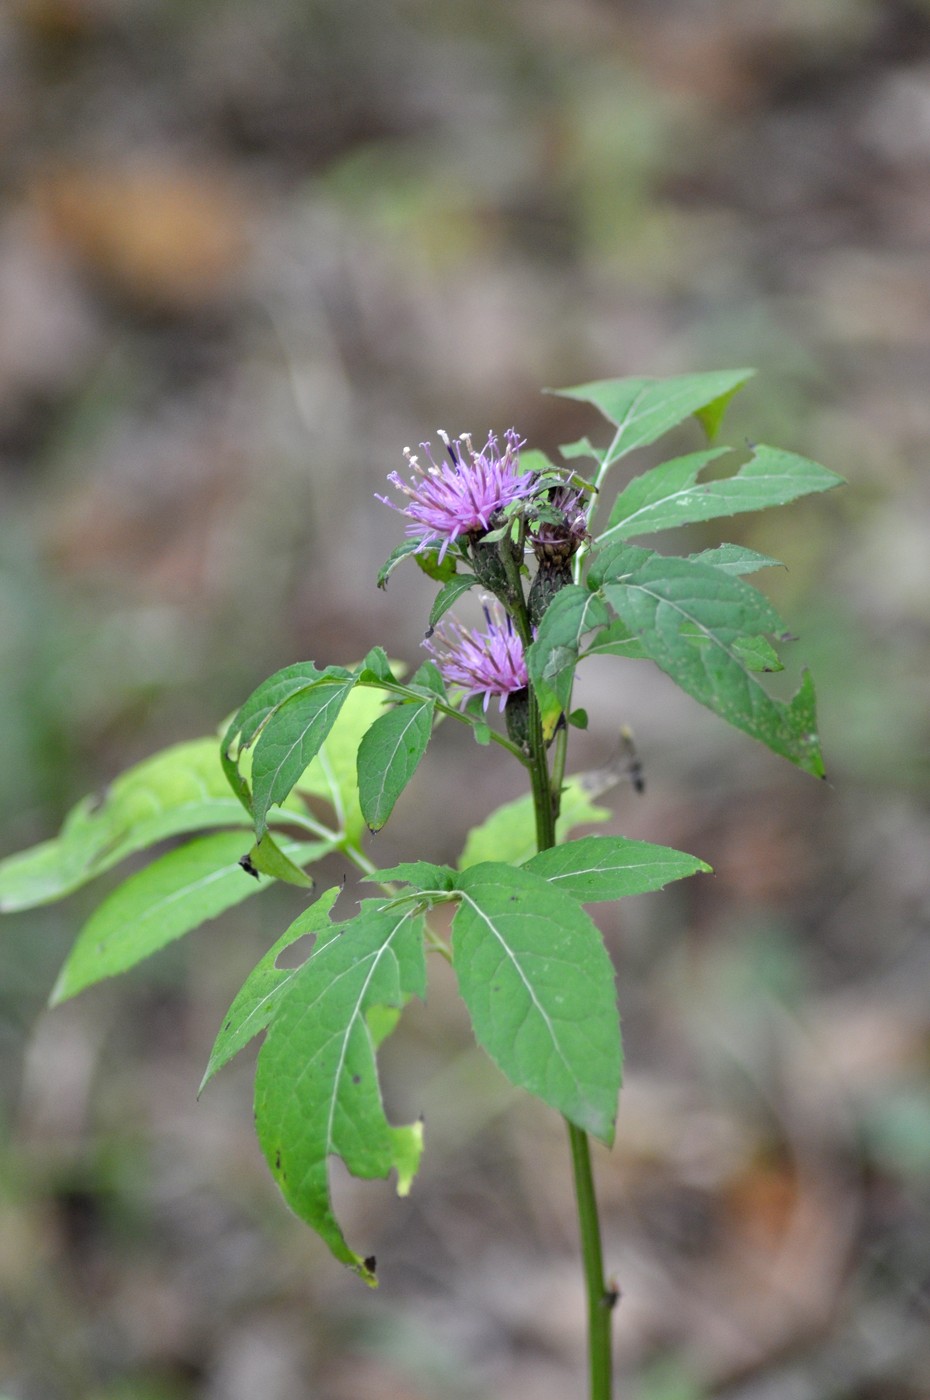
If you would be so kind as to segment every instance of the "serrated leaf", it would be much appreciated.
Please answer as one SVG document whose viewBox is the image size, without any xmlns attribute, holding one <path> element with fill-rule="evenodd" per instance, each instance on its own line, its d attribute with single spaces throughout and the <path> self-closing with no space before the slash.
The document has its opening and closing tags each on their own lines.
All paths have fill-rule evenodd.
<svg viewBox="0 0 930 1400">
<path fill-rule="evenodd" d="M 394 867 L 376 871 L 370 875 L 363 877 L 366 881 L 383 885 L 394 882 L 408 883 L 418 890 L 449 890 L 453 887 L 455 872 L 451 867 L 437 865 L 424 861 L 402 862 Z"/>
<path fill-rule="evenodd" d="M 271 884 L 253 880 L 240 865 L 244 845 L 242 832 L 223 832 L 191 841 L 163 856 L 126 880 L 106 897 L 84 925 L 62 969 L 50 999 L 52 1004 L 60 1003 L 93 984 L 131 968 L 181 936 Z M 284 852 L 293 859 L 312 859 L 321 852 L 318 846 L 290 841 L 283 843 Z"/>
<path fill-rule="evenodd" d="M 555 888 L 561 888 L 581 903 L 619 899 L 625 896 L 659 890 L 672 881 L 712 869 L 704 862 L 693 856 L 670 848 L 615 836 L 592 835 L 561 844 L 537 854 L 522 867 L 544 878 Z"/>
<path fill-rule="evenodd" d="M 597 381 L 571 388 L 552 391 L 561 396 L 591 403 L 616 426 L 616 433 L 602 460 L 602 466 L 607 467 L 635 448 L 650 444 L 690 416 L 732 394 L 752 377 L 754 370 L 743 369 L 665 378 L 628 378 Z"/>
<path fill-rule="evenodd" d="M 410 681 L 408 689 L 410 693 L 422 693 L 446 700 L 446 689 L 444 680 L 436 664 L 432 661 L 424 661 L 417 669 Z"/>
<path fill-rule="evenodd" d="M 387 820 L 397 800 L 412 777 L 427 747 L 432 730 L 434 707 L 432 701 L 414 701 L 400 704 L 379 717 L 365 733 L 358 750 L 357 765 L 359 797 L 363 816 L 371 832 L 379 830 Z"/>
<path fill-rule="evenodd" d="M 573 680 L 582 638 L 591 631 L 605 625 L 610 618 L 601 599 L 587 589 L 576 585 L 568 585 L 556 594 L 543 616 L 534 641 L 526 651 L 528 673 L 538 698 L 544 736 L 550 739 L 560 716 L 569 704 Z"/>
<path fill-rule="evenodd" d="M 813 685 L 806 675 L 797 694 L 787 703 L 772 698 L 746 666 L 735 642 L 783 629 L 777 613 L 762 595 L 740 580 L 715 569 L 683 559 L 667 558 L 632 549 L 625 569 L 622 551 L 601 553 L 597 563 L 602 577 L 613 573 L 618 581 L 604 583 L 602 592 L 628 629 L 638 637 L 649 656 L 687 692 L 734 725 L 815 776 L 823 776 L 823 764 L 817 737 Z"/>
<path fill-rule="evenodd" d="M 749 574 L 768 567 L 785 567 L 781 562 L 751 549 L 731 544 L 725 544 L 686 556 L 692 563 L 702 563 L 721 569 L 725 572 L 739 576 Z"/>
<path fill-rule="evenodd" d="M 748 670 L 759 673 L 777 673 L 785 668 L 774 648 L 764 636 L 744 637 L 735 639 L 733 646 L 736 655 Z"/>
<path fill-rule="evenodd" d="M 475 584 L 476 580 L 472 573 L 456 574 L 442 586 L 433 603 L 429 616 L 429 629 L 433 629 L 445 613 L 454 605 L 457 600 Z"/>
<path fill-rule="evenodd" d="M 113 781 L 99 803 L 85 797 L 67 816 L 58 837 L 0 862 L 0 911 L 5 912 L 33 907 L 62 897 L 116 865 L 127 856 L 172 836 L 216 826 L 248 827 L 248 817 L 226 784 L 214 738 L 203 738 L 173 746 L 132 767 Z"/>
<path fill-rule="evenodd" d="M 726 448 L 696 453 L 667 462 L 634 478 L 616 500 L 610 514 L 608 527 L 599 538 L 600 543 L 633 537 L 683 525 L 784 504 L 808 494 L 822 492 L 842 484 L 842 478 L 818 464 L 795 454 L 761 446 L 754 448 L 752 458 L 730 477 L 699 483 L 700 472 Z"/>
<path fill-rule="evenodd" d="M 647 659 L 648 654 L 639 640 L 619 618 L 615 618 L 588 643 L 581 654 L 583 658 L 590 655 L 616 655 L 628 659 Z"/>
<path fill-rule="evenodd" d="M 460 871 L 491 859 L 520 865 L 530 858 L 537 850 L 535 813 L 531 796 L 525 796 L 498 808 L 482 823 L 469 832 L 458 866 Z M 578 826 L 608 820 L 611 814 L 607 809 L 595 805 L 583 785 L 585 775 L 575 775 L 566 780 L 562 790 L 560 815 L 556 825 L 557 840 L 562 841 Z"/>
<path fill-rule="evenodd" d="M 377 577 L 377 586 L 382 590 L 386 588 L 389 577 L 396 567 L 406 558 L 415 553 L 420 547 L 421 541 L 419 537 L 406 539 L 394 549 L 379 570 Z"/>
<path fill-rule="evenodd" d="M 235 996 L 218 1033 L 198 1092 L 198 1096 L 215 1073 L 224 1066 L 271 1022 L 281 992 L 299 968 L 277 968 L 276 963 L 283 952 L 302 937 L 331 930 L 330 911 L 341 890 L 338 886 L 328 890 L 298 916 L 251 972 Z"/>
<path fill-rule="evenodd" d="M 525 869 L 490 861 L 470 868 L 458 878 L 461 901 L 453 922 L 453 960 L 462 997 L 468 1008 L 478 1042 L 513 1083 L 533 1093 L 577 1125 L 609 1145 L 612 1141 L 621 1070 L 620 1033 L 613 968 L 598 930 L 578 903 L 550 882 Z"/>
<path fill-rule="evenodd" d="M 268 1164 L 291 1208 L 318 1232 L 335 1256 L 372 1284 L 376 1279 L 362 1256 L 350 1248 L 334 1215 L 329 1191 L 328 1158 L 338 1156 L 354 1176 L 366 1179 L 385 1177 L 397 1168 L 399 1189 L 407 1190 L 418 1162 L 422 1138 L 421 1124 L 398 1128 L 388 1124 L 381 1101 L 370 1016 L 380 1008 L 401 1009 L 411 996 L 424 996 L 425 964 L 421 918 L 406 910 L 384 911 L 373 901 L 365 901 L 358 917 L 340 926 L 295 974 L 281 994 L 258 1059 L 255 1099 L 257 1133 Z"/>
<path fill-rule="evenodd" d="M 252 805 L 256 834 L 259 838 L 264 832 L 270 807 L 285 799 L 317 753 L 333 726 L 344 703 L 356 684 L 356 678 L 340 668 L 329 668 L 329 673 L 293 694 L 276 707 L 263 726 L 256 745 L 252 765 Z"/>
<path fill-rule="evenodd" d="M 376 646 L 369 651 L 358 670 L 357 675 L 359 680 L 393 683 L 395 679 L 388 656 L 382 647 Z"/>
<path fill-rule="evenodd" d="M 281 669 L 268 678 L 252 692 L 231 721 L 221 745 L 223 751 L 228 753 L 237 739 L 239 750 L 247 748 L 253 741 L 270 715 L 289 699 L 324 677 L 328 670 L 321 670 L 312 662 L 300 662 Z"/>
</svg>

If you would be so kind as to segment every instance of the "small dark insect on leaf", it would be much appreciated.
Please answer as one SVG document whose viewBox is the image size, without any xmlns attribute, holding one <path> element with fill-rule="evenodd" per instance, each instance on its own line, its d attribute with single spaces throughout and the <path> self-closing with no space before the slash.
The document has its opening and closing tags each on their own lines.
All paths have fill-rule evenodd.
<svg viewBox="0 0 930 1400">
<path fill-rule="evenodd" d="M 376 1256 L 372 1255 L 367 1257 L 363 1261 L 364 1267 L 369 1273 L 374 1274 L 376 1271 L 377 1264 L 376 1260 Z"/>
<path fill-rule="evenodd" d="M 644 793 L 646 788 L 645 778 L 642 764 L 634 743 L 632 732 L 627 725 L 621 729 L 621 740 L 624 751 L 627 757 L 627 774 L 635 792 L 640 795 Z"/>
<path fill-rule="evenodd" d="M 257 880 L 260 878 L 260 873 L 253 863 L 248 853 L 241 857 L 238 863 L 245 872 Z"/>
</svg>

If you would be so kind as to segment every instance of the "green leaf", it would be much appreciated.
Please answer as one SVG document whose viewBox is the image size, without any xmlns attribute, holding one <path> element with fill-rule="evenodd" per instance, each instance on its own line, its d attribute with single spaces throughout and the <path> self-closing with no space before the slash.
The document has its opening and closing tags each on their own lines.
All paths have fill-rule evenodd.
<svg viewBox="0 0 930 1400">
<path fill-rule="evenodd" d="M 451 580 L 456 572 L 456 558 L 454 552 L 447 552 L 441 561 L 439 557 L 440 551 L 436 549 L 430 549 L 416 553 L 415 561 L 423 573 L 436 582 L 445 583 Z"/>
<path fill-rule="evenodd" d="M 377 901 L 364 901 L 359 916 L 337 927 L 283 988 L 258 1059 L 255 1100 L 257 1134 L 269 1166 L 291 1208 L 318 1232 L 336 1257 L 356 1270 L 368 1283 L 375 1283 L 373 1269 L 348 1245 L 333 1212 L 328 1181 L 328 1158 L 340 1157 L 351 1174 L 364 1179 L 380 1178 L 397 1169 L 399 1193 L 408 1189 L 420 1157 L 422 1124 L 393 1128 L 386 1119 L 380 1095 L 375 1054 L 375 1041 L 390 1025 L 378 1008 L 401 1009 L 411 996 L 424 996 L 425 978 L 422 919 L 409 910 L 381 910 Z"/>
<path fill-rule="evenodd" d="M 107 896 L 83 926 L 59 976 L 50 999 L 54 1006 L 93 984 L 131 968 L 176 939 L 267 886 L 249 876 L 240 865 L 244 845 L 242 832 L 224 832 L 194 840 L 164 855 L 128 879 Z M 311 860 L 322 853 L 321 847 L 289 841 L 283 844 L 287 856 Z"/>
<path fill-rule="evenodd" d="M 358 750 L 357 764 L 359 796 L 363 815 L 370 830 L 376 831 L 383 827 L 400 795 L 411 779 L 427 747 L 432 729 L 434 706 L 432 702 L 419 700 L 400 704 L 379 717 L 365 733 Z"/>
<path fill-rule="evenodd" d="M 99 804 L 86 797 L 67 815 L 59 837 L 0 862 L 0 911 L 6 912 L 35 906 L 63 897 L 132 854 L 171 836 L 215 826 L 248 826 L 248 818 L 225 781 L 214 738 L 204 738 L 172 746 L 126 771 L 113 781 Z"/>
<path fill-rule="evenodd" d="M 369 651 L 357 673 L 357 679 L 392 684 L 395 679 L 388 656 L 382 647 L 376 646 Z"/>
<path fill-rule="evenodd" d="M 670 848 L 615 836 L 592 835 L 562 844 L 537 854 L 523 867 L 565 891 L 581 903 L 604 901 L 661 889 L 670 882 L 700 872 L 709 872 L 711 868 L 698 858 Z"/>
<path fill-rule="evenodd" d="M 634 478 L 616 499 L 610 514 L 608 528 L 599 538 L 600 542 L 637 536 L 687 524 L 788 503 L 804 495 L 825 491 L 842 484 L 842 478 L 816 463 L 794 454 L 762 446 L 756 447 L 752 458 L 730 477 L 698 483 L 699 472 L 726 449 L 699 452 L 667 462 Z"/>
<path fill-rule="evenodd" d="M 781 562 L 751 549 L 731 544 L 724 544 L 715 548 L 705 550 L 687 557 L 690 562 L 706 564 L 738 576 L 755 572 L 768 567 L 785 567 Z"/>
<path fill-rule="evenodd" d="M 286 949 L 306 935 L 324 933 L 332 929 L 329 914 L 341 890 L 338 886 L 328 890 L 298 916 L 251 972 L 236 995 L 224 1019 L 216 1039 L 198 1092 L 198 1096 L 215 1073 L 224 1066 L 270 1023 L 282 992 L 299 968 L 277 968 L 277 960 Z"/>
<path fill-rule="evenodd" d="M 543 616 L 535 640 L 526 651 L 528 673 L 538 697 L 544 737 L 551 738 L 560 715 L 569 705 L 575 666 L 578 658 L 582 637 L 594 629 L 604 626 L 610 618 L 601 599 L 587 589 L 576 585 L 568 585 L 557 593 Z"/>
<path fill-rule="evenodd" d="M 764 636 L 755 637 L 739 637 L 733 643 L 734 652 L 746 669 L 758 673 L 777 673 L 785 668 L 774 648 Z"/>
<path fill-rule="evenodd" d="M 433 629 L 445 613 L 454 605 L 457 600 L 475 584 L 476 580 L 474 575 L 469 573 L 455 575 L 441 588 L 434 601 L 429 616 L 429 629 Z"/>
<path fill-rule="evenodd" d="M 286 798 L 316 754 L 333 726 L 342 706 L 356 684 L 356 677 L 335 666 L 314 682 L 291 695 L 273 711 L 264 724 L 257 742 L 252 763 L 252 803 L 256 834 L 259 838 L 264 832 L 270 807 Z"/>
<path fill-rule="evenodd" d="M 420 547 L 420 537 L 406 539 L 393 550 L 387 560 L 381 567 L 377 576 L 377 586 L 382 590 L 386 588 L 389 577 L 402 560 L 415 553 Z"/>
<path fill-rule="evenodd" d="M 455 878 L 455 872 L 451 867 L 437 865 L 424 861 L 402 862 L 396 866 L 374 872 L 363 879 L 381 885 L 396 882 L 408 883 L 418 890 L 452 890 Z"/>
<path fill-rule="evenodd" d="M 279 880 L 307 889 L 313 889 L 314 882 L 286 853 L 267 830 L 263 837 L 253 845 L 247 856 L 243 857 L 241 863 L 248 873 L 264 874 Z"/>
<path fill-rule="evenodd" d="M 470 868 L 458 880 L 461 902 L 453 923 L 453 957 L 461 994 L 467 1006 L 478 1042 L 512 1082 L 539 1097 L 570 1120 L 608 1145 L 612 1142 L 621 1071 L 620 1035 L 613 968 L 599 932 L 579 904 L 557 887 L 528 870 L 490 861 Z"/>
<path fill-rule="evenodd" d="M 222 743 L 222 750 L 227 753 L 231 750 L 234 740 L 238 739 L 238 749 L 243 750 L 251 744 L 267 720 L 279 707 L 293 696 L 308 688 L 328 674 L 330 668 L 322 671 L 312 662 L 298 662 L 282 669 L 266 679 L 246 700 L 231 722 Z"/>
<path fill-rule="evenodd" d="M 581 653 L 582 657 L 593 655 L 616 655 L 629 659 L 647 659 L 648 654 L 639 639 L 635 637 L 621 619 L 615 618 L 594 637 Z"/>
<path fill-rule="evenodd" d="M 410 681 L 407 691 L 411 694 L 423 694 L 445 700 L 446 692 L 445 683 L 439 669 L 433 661 L 425 661 L 417 669 Z"/>
<path fill-rule="evenodd" d="M 379 689 L 359 684 L 347 697 L 333 726 L 315 758 L 298 780 L 295 791 L 324 800 L 334 810 L 336 827 L 345 834 L 349 844 L 358 848 L 365 826 L 359 801 L 357 778 L 357 751 L 366 731 L 384 712 L 385 693 Z"/>
<path fill-rule="evenodd" d="M 738 578 L 684 559 L 666 558 L 637 549 L 627 551 L 628 567 L 624 567 L 624 551 L 607 551 L 598 557 L 599 576 L 617 578 L 603 584 L 603 594 L 652 659 L 686 691 L 722 717 L 814 776 L 823 776 L 824 768 L 817 734 L 813 685 L 806 674 L 796 695 L 787 703 L 773 699 L 746 666 L 737 641 L 784 629 L 776 612 L 762 595 Z"/>
<path fill-rule="evenodd" d="M 519 865 L 528 860 L 537 850 L 535 816 L 532 799 L 529 795 L 500 806 L 482 823 L 469 832 L 458 866 L 462 870 L 486 861 L 495 860 Z M 608 820 L 611 814 L 607 809 L 594 805 L 580 774 L 566 780 L 562 790 L 561 809 L 556 828 L 558 841 L 563 841 L 576 826 Z"/>
<path fill-rule="evenodd" d="M 741 369 L 666 378 L 630 378 L 598 381 L 554 392 L 562 396 L 591 403 L 615 425 L 617 430 L 602 460 L 603 467 L 607 467 L 634 448 L 650 444 L 691 415 L 716 404 L 723 398 L 731 396 L 752 377 L 754 370 Z"/>
</svg>

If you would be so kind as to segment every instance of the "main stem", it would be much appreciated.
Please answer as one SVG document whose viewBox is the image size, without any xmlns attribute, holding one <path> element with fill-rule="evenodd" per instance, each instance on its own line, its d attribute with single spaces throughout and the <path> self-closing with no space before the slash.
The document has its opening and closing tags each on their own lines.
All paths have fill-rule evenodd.
<svg viewBox="0 0 930 1400">
<path fill-rule="evenodd" d="M 569 1137 L 585 1279 L 588 1317 L 589 1400 L 612 1400 L 612 1366 L 611 1317 L 617 1294 L 605 1279 L 599 1217 L 587 1133 L 565 1119 Z M 548 849 L 556 844 L 556 821 L 559 793 L 553 791 L 539 709 L 534 691 L 530 685 L 528 694 L 529 712 L 529 764 L 535 812 L 538 850 Z M 515 620 L 525 646 L 532 642 L 532 632 L 520 588 L 514 612 Z M 559 771 L 564 763 L 564 751 L 560 750 Z M 564 745 L 564 738 L 560 733 L 559 742 Z M 557 778 L 561 787 L 561 770 Z"/>
</svg>

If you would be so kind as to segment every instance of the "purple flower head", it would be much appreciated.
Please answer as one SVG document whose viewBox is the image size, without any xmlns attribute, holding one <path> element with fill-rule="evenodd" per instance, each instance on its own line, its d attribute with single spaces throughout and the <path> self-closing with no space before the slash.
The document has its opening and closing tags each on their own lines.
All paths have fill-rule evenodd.
<svg viewBox="0 0 930 1400">
<path fill-rule="evenodd" d="M 441 545 L 439 558 L 443 558 L 449 546 L 461 536 L 485 533 L 491 529 L 491 519 L 501 507 L 532 494 L 536 487 L 537 473 L 519 470 L 519 453 L 522 443 L 514 428 L 504 434 L 505 447 L 502 455 L 496 435 L 490 434 L 482 451 L 475 451 L 468 433 L 455 440 L 440 432 L 450 460 L 439 465 L 433 460 L 430 443 L 420 444 L 429 465 L 424 468 L 409 448 L 404 450 L 411 472 L 411 483 L 405 482 L 396 471 L 389 474 L 388 481 L 409 500 L 404 507 L 384 496 L 376 497 L 408 517 L 407 536 L 419 537 L 421 549 Z"/>
<path fill-rule="evenodd" d="M 430 638 L 423 643 L 433 656 L 445 681 L 449 684 L 464 687 L 463 705 L 473 696 L 484 693 L 483 707 L 486 711 L 492 694 L 500 697 L 499 710 L 503 711 L 509 696 L 528 687 L 528 677 L 522 645 L 508 614 L 503 614 L 496 602 L 483 606 L 488 629 L 484 632 L 465 629 L 454 619 L 439 624 L 434 635 L 443 646 L 437 647 Z"/>
</svg>

